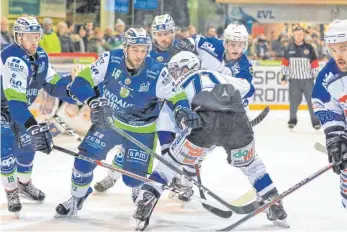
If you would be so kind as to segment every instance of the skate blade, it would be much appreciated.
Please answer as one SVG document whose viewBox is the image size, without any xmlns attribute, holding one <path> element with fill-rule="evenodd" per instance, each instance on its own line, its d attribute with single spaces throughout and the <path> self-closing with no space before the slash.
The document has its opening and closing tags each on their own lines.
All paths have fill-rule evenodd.
<svg viewBox="0 0 347 232">
<path fill-rule="evenodd" d="M 147 227 L 149 223 L 149 220 L 148 219 L 144 221 L 138 220 L 137 218 L 136 222 L 137 220 L 137 226 L 135 230 L 136 231 L 144 231 Z"/>
<path fill-rule="evenodd" d="M 290 228 L 290 226 L 286 219 L 282 220 L 276 220 L 272 222 L 274 225 L 284 228 Z"/>
<path fill-rule="evenodd" d="M 13 213 L 15 214 L 14 215 L 16 219 L 20 219 L 20 212 L 18 211 Z"/>
<path fill-rule="evenodd" d="M 36 200 L 29 196 L 23 193 L 19 193 L 20 198 L 27 199 L 27 200 L 39 203 L 43 203 L 44 200 Z"/>
</svg>

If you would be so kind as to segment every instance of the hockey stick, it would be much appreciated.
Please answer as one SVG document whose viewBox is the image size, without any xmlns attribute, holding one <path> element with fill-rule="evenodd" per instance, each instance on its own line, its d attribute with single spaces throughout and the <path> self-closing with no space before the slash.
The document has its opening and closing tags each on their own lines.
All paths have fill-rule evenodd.
<svg viewBox="0 0 347 232">
<path fill-rule="evenodd" d="M 232 215 L 232 211 L 226 211 L 215 208 L 205 204 L 202 204 L 203 207 L 207 210 L 214 214 L 220 216 L 218 217 L 226 218 L 230 218 Z M 197 178 L 198 183 L 201 184 L 203 183 L 201 181 L 200 170 L 197 164 L 196 163 L 195 167 Z M 205 195 L 202 189 L 200 187 L 199 189 L 200 197 L 204 199 L 206 199 Z"/>
<path fill-rule="evenodd" d="M 56 145 L 53 145 L 53 149 L 69 155 L 74 156 L 74 157 L 99 166 L 115 171 L 146 183 L 159 183 L 155 181 L 147 178 L 122 169 L 120 169 L 100 160 L 95 160 L 93 159 L 79 154 L 64 148 Z M 198 197 L 194 195 L 193 194 L 192 199 L 204 204 L 210 206 L 211 203 L 208 200 L 201 198 Z M 167 190 L 172 191 L 178 194 L 182 193 L 178 190 L 168 186 L 169 185 L 163 185 L 163 188 Z"/>
<path fill-rule="evenodd" d="M 74 129 L 70 127 L 61 117 L 56 114 L 52 116 L 55 121 L 65 129 L 68 133 L 69 134 L 79 141 L 82 141 L 82 138 L 73 130 Z"/>
<path fill-rule="evenodd" d="M 315 149 L 325 154 L 328 154 L 328 152 L 325 146 L 322 144 L 318 142 L 317 141 L 314 145 Z"/>
<path fill-rule="evenodd" d="M 232 205 L 228 203 L 221 198 L 206 187 L 201 184 L 200 184 L 194 179 L 188 176 L 180 169 L 165 159 L 161 156 L 154 152 L 149 148 L 145 145 L 121 129 L 117 128 L 113 123 L 113 119 L 109 117 L 109 122 L 110 128 L 120 135 L 127 139 L 146 152 L 164 164 L 172 170 L 179 174 L 183 176 L 190 181 L 195 184 L 198 188 L 203 190 L 203 191 L 228 208 L 232 211 L 238 214 L 246 214 L 252 212 L 258 208 L 260 207 L 259 203 L 255 201 L 248 204 L 249 205 L 242 206 L 238 206 Z"/>
<path fill-rule="evenodd" d="M 330 163 L 330 164 L 323 168 L 319 170 L 310 176 L 306 178 L 290 188 L 285 191 L 276 197 L 271 201 L 261 206 L 258 209 L 247 215 L 231 225 L 227 227 L 216 231 L 229 231 L 237 227 L 252 218 L 258 214 L 262 212 L 269 207 L 295 191 L 299 189 L 316 178 L 329 170 L 333 167 L 333 163 Z"/>
<path fill-rule="evenodd" d="M 268 114 L 270 109 L 269 106 L 266 106 L 260 114 L 255 118 L 251 121 L 250 122 L 251 126 L 253 127 L 260 123 Z"/>
</svg>

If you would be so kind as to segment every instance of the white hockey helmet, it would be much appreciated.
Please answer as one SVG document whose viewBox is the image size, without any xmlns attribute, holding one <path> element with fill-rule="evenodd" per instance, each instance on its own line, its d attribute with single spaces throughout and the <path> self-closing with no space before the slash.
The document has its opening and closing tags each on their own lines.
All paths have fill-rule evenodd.
<svg viewBox="0 0 347 232">
<path fill-rule="evenodd" d="M 19 40 L 18 41 L 18 37 L 22 37 L 23 33 L 39 33 L 42 38 L 42 29 L 36 18 L 32 17 L 19 17 L 15 22 L 13 27 L 13 31 L 14 39 L 15 43 L 20 46 L 21 44 Z"/>
<path fill-rule="evenodd" d="M 347 40 L 347 19 L 345 20 L 336 20 L 331 23 L 328 30 L 324 35 L 324 40 L 326 44 L 335 43 L 346 42 Z"/>
<path fill-rule="evenodd" d="M 171 16 L 168 14 L 163 14 L 165 15 L 161 15 L 155 16 L 151 26 L 152 28 L 152 35 L 156 32 L 166 31 L 170 31 L 173 33 L 175 33 L 175 23 Z"/>
<path fill-rule="evenodd" d="M 241 24 L 242 25 L 236 24 L 232 24 L 231 22 L 224 31 L 224 39 L 223 43 L 225 46 L 226 41 L 237 41 L 244 42 L 245 44 L 244 52 L 245 51 L 246 51 L 248 47 L 248 37 L 249 35 L 247 30 L 245 26 Z"/>
<path fill-rule="evenodd" d="M 184 69 L 188 69 L 188 71 L 198 70 L 200 67 L 200 61 L 196 55 L 194 53 L 186 51 L 181 51 L 171 58 L 171 59 L 168 64 L 168 68 L 169 72 L 176 81 L 185 74 Z"/>
<path fill-rule="evenodd" d="M 127 57 L 127 53 L 126 51 L 129 45 L 145 45 L 149 47 L 148 52 L 150 51 L 152 46 L 152 42 L 150 37 L 147 32 L 144 28 L 129 28 L 125 33 L 124 35 L 123 42 L 124 53 Z"/>
</svg>

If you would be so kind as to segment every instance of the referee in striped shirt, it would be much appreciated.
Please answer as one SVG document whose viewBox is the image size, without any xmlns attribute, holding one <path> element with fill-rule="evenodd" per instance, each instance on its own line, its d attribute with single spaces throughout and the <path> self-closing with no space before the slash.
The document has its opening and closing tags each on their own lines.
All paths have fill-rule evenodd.
<svg viewBox="0 0 347 232">
<path fill-rule="evenodd" d="M 304 42 L 305 32 L 302 27 L 298 27 L 293 30 L 294 34 L 294 43 L 292 43 L 286 48 L 281 66 L 283 75 L 282 82 L 284 85 L 289 81 L 289 91 L 290 113 L 290 118 L 288 122 L 288 128 L 294 128 L 297 123 L 297 111 L 302 99 L 302 93 L 303 93 L 307 102 L 312 124 L 315 129 L 320 129 L 320 123 L 313 111 L 311 97 L 314 81 L 318 73 L 319 69 L 318 59 L 312 46 Z"/>
</svg>

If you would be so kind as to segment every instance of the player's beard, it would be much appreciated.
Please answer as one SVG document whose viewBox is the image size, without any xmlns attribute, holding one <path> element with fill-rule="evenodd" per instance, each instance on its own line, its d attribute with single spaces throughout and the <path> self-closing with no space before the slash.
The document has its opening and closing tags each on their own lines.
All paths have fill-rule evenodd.
<svg viewBox="0 0 347 232">
<path fill-rule="evenodd" d="M 343 59 L 337 59 L 336 61 L 337 65 L 342 72 L 347 72 L 347 61 Z"/>
<path fill-rule="evenodd" d="M 144 62 L 144 59 L 141 63 L 139 59 L 138 62 L 134 62 L 134 61 L 128 58 L 127 59 L 128 64 L 131 66 L 131 69 L 137 69 L 141 68 Z M 136 60 L 135 58 L 134 60 Z"/>
<path fill-rule="evenodd" d="M 157 43 L 156 44 L 159 49 L 163 51 L 168 50 L 170 47 L 172 43 L 170 43 L 167 41 L 162 41 L 162 43 L 161 44 Z"/>
</svg>

